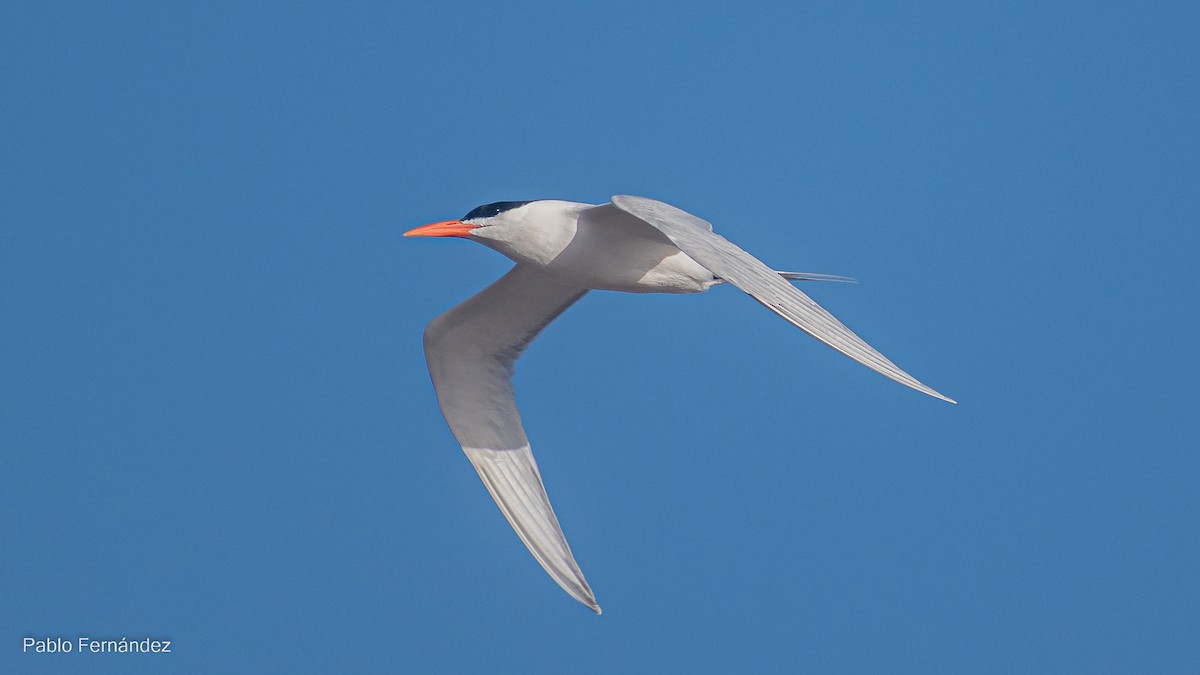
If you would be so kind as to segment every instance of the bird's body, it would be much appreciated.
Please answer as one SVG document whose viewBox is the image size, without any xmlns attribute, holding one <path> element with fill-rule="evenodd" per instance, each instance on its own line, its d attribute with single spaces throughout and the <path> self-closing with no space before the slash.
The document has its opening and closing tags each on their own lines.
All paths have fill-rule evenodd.
<svg viewBox="0 0 1200 675">
<path fill-rule="evenodd" d="M 455 236 L 479 241 L 512 259 L 517 265 L 497 282 L 432 321 L 425 332 L 426 357 L 440 405 L 449 426 L 503 513 L 540 564 L 570 595 L 599 613 L 599 607 L 567 544 L 549 502 L 516 407 L 511 380 L 516 360 L 542 329 L 590 290 L 674 293 L 696 293 L 727 282 L 743 290 L 772 311 L 838 351 L 892 379 L 937 398 L 951 401 L 895 366 L 786 280 L 846 280 L 826 275 L 776 272 L 715 233 L 707 222 L 662 202 L 640 197 L 617 196 L 608 204 L 598 205 L 552 200 L 495 203 L 478 207 L 462 219 L 435 223 L 405 233 L 412 236 Z"/>
<path fill-rule="evenodd" d="M 586 289 L 632 292 L 692 293 L 706 290 L 718 282 L 712 272 L 689 257 L 656 228 L 610 204 L 599 205 L 553 200 L 539 200 L 513 210 L 512 221 L 477 229 L 472 232 L 474 239 L 502 253 L 517 263 L 529 266 L 562 283 Z"/>
</svg>

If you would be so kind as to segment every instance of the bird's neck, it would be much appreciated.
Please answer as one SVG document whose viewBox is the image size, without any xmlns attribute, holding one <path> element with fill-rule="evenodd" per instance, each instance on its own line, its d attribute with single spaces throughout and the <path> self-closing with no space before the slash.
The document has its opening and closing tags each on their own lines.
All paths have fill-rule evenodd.
<svg viewBox="0 0 1200 675">
<path fill-rule="evenodd" d="M 554 200 L 545 200 L 530 204 L 519 220 L 482 229 L 475 238 L 482 243 L 496 250 L 518 263 L 543 267 L 548 265 L 568 247 L 577 234 L 577 225 L 580 211 L 592 205 Z"/>
</svg>

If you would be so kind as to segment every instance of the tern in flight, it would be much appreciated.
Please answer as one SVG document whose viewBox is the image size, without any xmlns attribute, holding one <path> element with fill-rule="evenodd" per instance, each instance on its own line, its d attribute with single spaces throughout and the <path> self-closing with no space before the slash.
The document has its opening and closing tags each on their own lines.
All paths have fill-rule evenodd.
<svg viewBox="0 0 1200 675">
<path fill-rule="evenodd" d="M 438 222 L 413 229 L 404 236 L 457 237 L 478 241 L 515 261 L 513 269 L 479 293 L 432 320 L 424 334 L 424 349 L 439 405 L 450 428 L 505 517 L 543 568 L 569 595 L 599 614 L 601 609 L 572 554 L 549 501 L 515 403 L 512 379 L 516 360 L 544 328 L 591 289 L 645 293 L 697 293 L 723 283 L 732 284 L 792 324 L 841 353 L 891 379 L 936 398 L 954 402 L 900 369 L 788 281 L 793 280 L 848 280 L 830 275 L 777 272 L 713 231 L 710 223 L 668 204 L 648 198 L 621 195 L 602 205 L 553 200 L 499 202 L 477 207 L 461 219 Z"/>
</svg>

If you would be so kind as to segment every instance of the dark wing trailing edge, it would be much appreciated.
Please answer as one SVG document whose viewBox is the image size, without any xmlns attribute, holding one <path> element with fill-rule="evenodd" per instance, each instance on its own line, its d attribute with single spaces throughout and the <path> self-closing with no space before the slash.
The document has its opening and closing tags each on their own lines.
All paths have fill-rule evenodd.
<svg viewBox="0 0 1200 675">
<path fill-rule="evenodd" d="M 714 232 L 708 222 L 666 203 L 643 197 L 619 195 L 612 198 L 613 205 L 655 227 L 671 240 L 680 250 L 711 271 L 714 275 L 731 283 L 794 325 L 843 354 L 887 377 L 931 396 L 953 403 L 954 401 L 922 383 L 898 367 L 859 337 L 805 294 L 790 284 L 779 274 L 751 255 Z"/>
</svg>

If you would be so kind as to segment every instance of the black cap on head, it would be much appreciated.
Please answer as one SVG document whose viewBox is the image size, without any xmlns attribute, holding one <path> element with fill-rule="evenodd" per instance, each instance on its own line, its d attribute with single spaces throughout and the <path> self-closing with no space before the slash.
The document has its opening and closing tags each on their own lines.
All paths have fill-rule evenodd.
<svg viewBox="0 0 1200 675">
<path fill-rule="evenodd" d="M 526 201 L 509 201 L 497 202 L 479 206 L 472 210 L 461 219 L 465 221 L 478 218 L 485 218 L 494 216 L 498 214 L 527 204 L 535 200 L 528 200 Z"/>
</svg>

